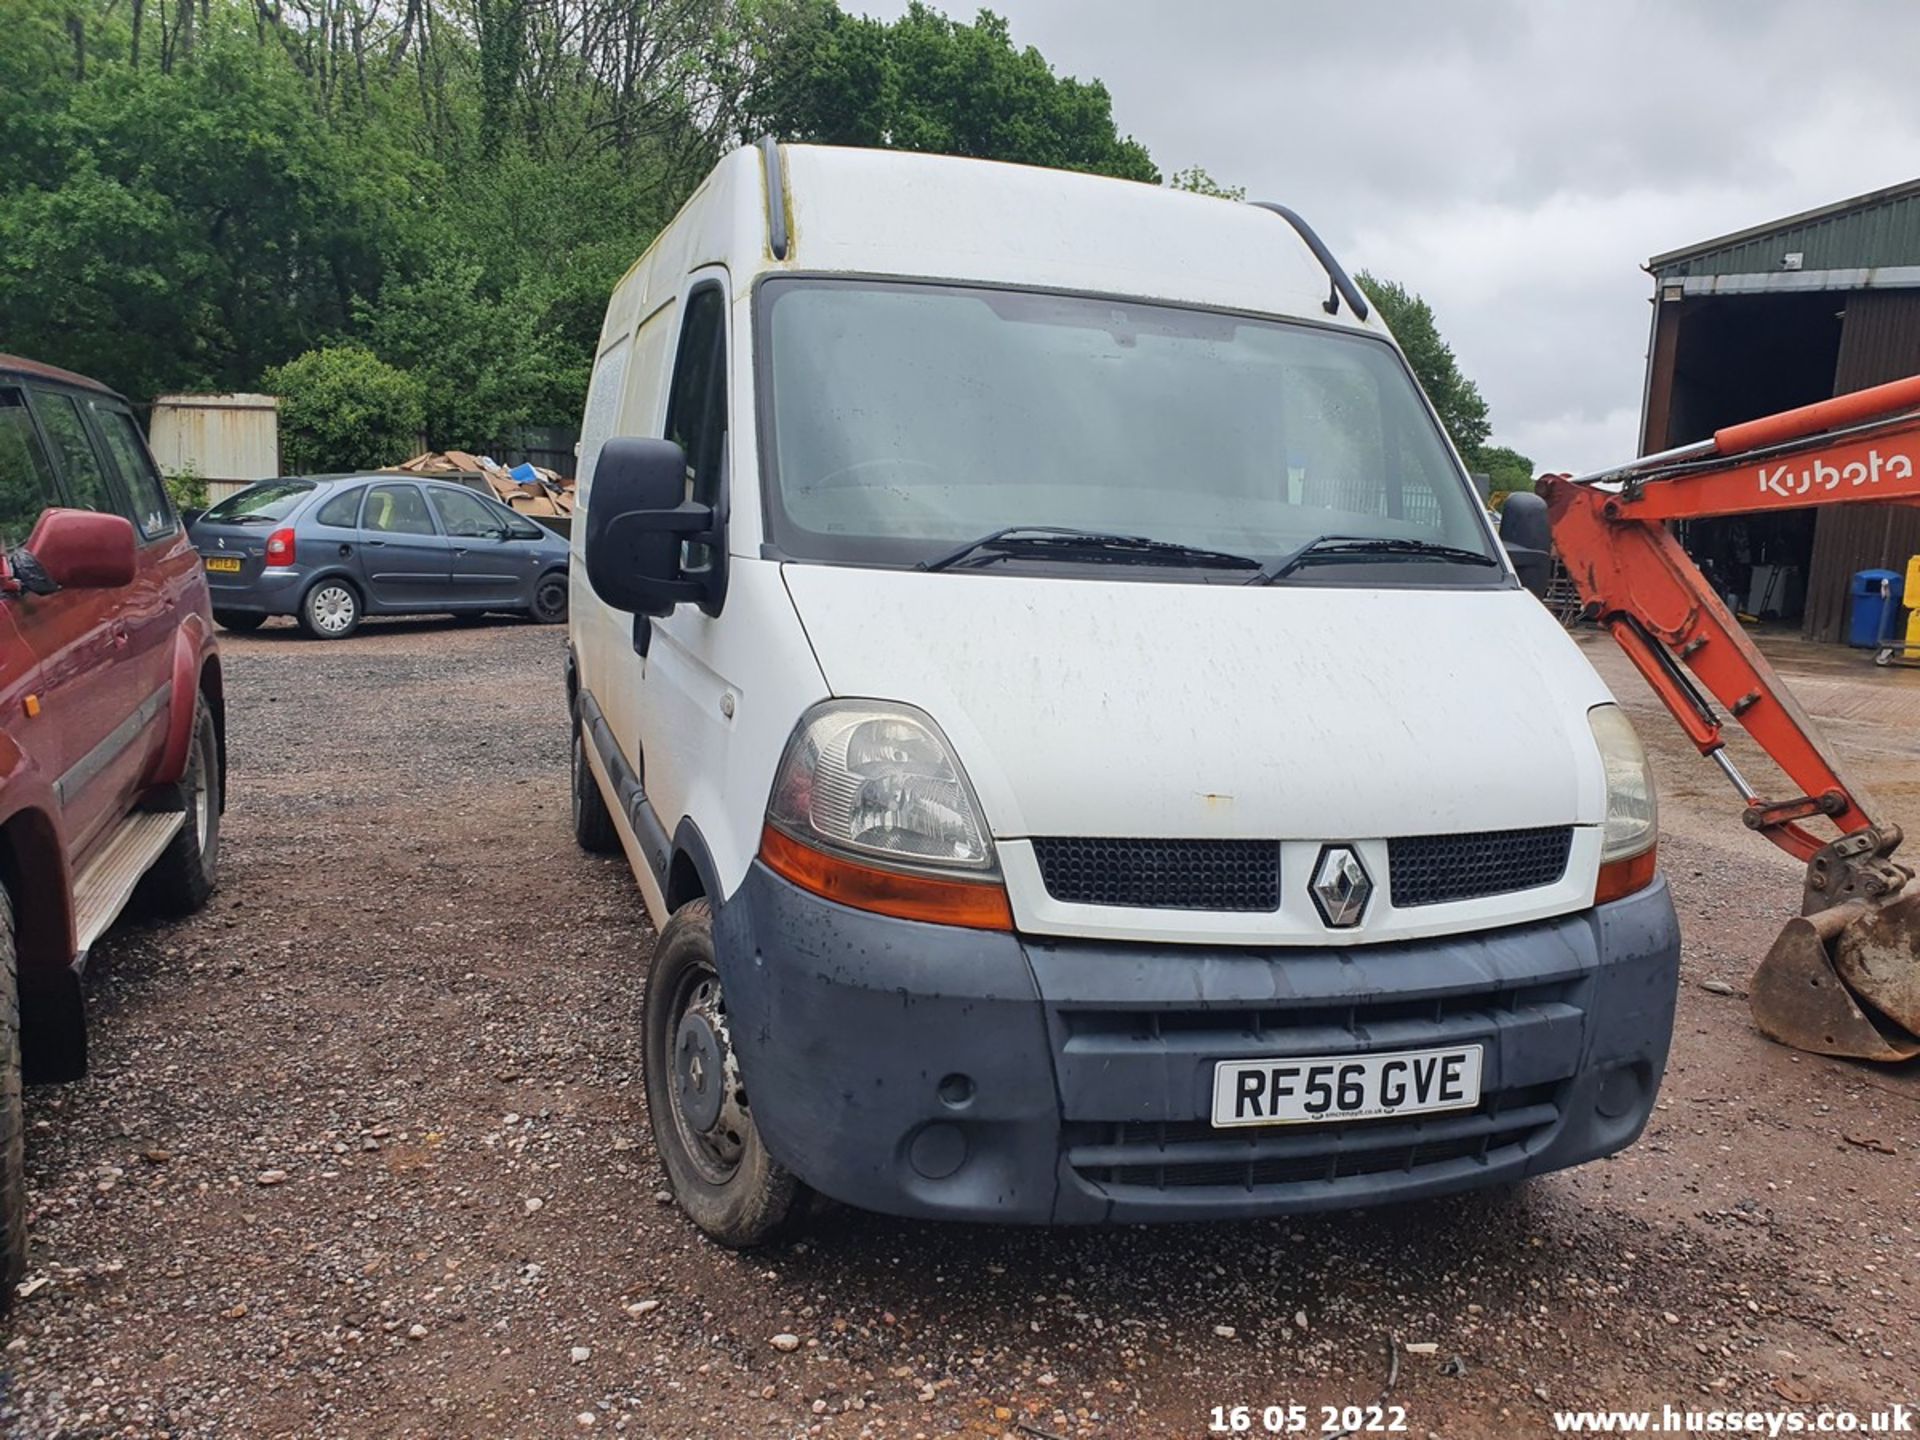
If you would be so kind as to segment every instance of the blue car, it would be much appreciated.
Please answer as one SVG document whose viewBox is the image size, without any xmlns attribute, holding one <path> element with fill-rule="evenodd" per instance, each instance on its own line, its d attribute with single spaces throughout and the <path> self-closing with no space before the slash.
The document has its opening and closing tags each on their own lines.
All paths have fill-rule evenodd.
<svg viewBox="0 0 1920 1440">
<path fill-rule="evenodd" d="M 216 621 L 229 630 L 253 631 L 272 615 L 293 616 L 307 635 L 323 639 L 345 639 L 369 615 L 520 613 L 546 624 L 567 619 L 569 548 L 564 538 L 461 484 L 392 474 L 352 474 L 263 480 L 220 502 L 192 522 L 189 537 L 202 557 Z"/>
</svg>

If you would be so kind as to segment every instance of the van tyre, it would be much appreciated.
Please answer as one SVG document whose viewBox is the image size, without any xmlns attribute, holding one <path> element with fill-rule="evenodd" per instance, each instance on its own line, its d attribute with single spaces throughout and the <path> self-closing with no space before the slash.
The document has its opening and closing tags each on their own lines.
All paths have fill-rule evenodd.
<svg viewBox="0 0 1920 1440">
<path fill-rule="evenodd" d="M 315 582 L 303 596 L 297 615 L 298 625 L 308 637 L 331 640 L 346 638 L 356 631 L 364 614 L 361 599 L 353 585 L 341 578 L 330 576 Z"/>
<path fill-rule="evenodd" d="M 542 576 L 536 583 L 530 606 L 530 614 L 535 621 L 542 624 L 563 624 L 568 617 L 569 585 L 567 574 L 563 571 L 554 571 Z"/>
<path fill-rule="evenodd" d="M 0 888 L 0 1310 L 4 1310 L 13 1298 L 15 1285 L 23 1278 L 26 1266 L 26 1210 L 20 1014 L 13 916 L 10 898 L 4 888 Z"/>
<path fill-rule="evenodd" d="M 247 633 L 257 630 L 264 624 L 267 617 L 263 614 L 214 610 L 213 615 L 215 620 L 223 629 L 237 633 Z"/>
<path fill-rule="evenodd" d="M 224 776 L 221 769 L 218 733 L 204 697 L 196 697 L 193 732 L 185 771 L 177 784 L 166 788 L 157 808 L 181 810 L 186 821 L 141 881 L 140 897 L 150 912 L 169 917 L 185 916 L 203 907 L 216 886 Z"/>
<path fill-rule="evenodd" d="M 611 814 L 587 759 L 585 727 L 576 707 L 572 733 L 571 776 L 572 812 L 574 835 L 580 848 L 590 854 L 611 855 L 621 852 L 620 840 Z"/>
<path fill-rule="evenodd" d="M 807 1211 L 808 1188 L 768 1153 L 754 1124 L 749 1100 L 732 1051 L 714 954 L 711 907 L 700 898 L 677 909 L 658 939 L 647 981 L 643 1017 L 644 1073 L 652 1132 L 677 1202 L 703 1233 L 728 1248 L 749 1249 L 781 1238 Z"/>
</svg>

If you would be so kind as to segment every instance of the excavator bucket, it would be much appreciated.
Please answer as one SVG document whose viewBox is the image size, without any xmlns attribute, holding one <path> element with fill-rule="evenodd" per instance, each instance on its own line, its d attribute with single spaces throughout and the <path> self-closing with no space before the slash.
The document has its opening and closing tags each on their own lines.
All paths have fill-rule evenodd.
<svg viewBox="0 0 1920 1440">
<path fill-rule="evenodd" d="M 1889 1063 L 1920 1056 L 1920 909 L 1920 894 L 1911 894 L 1884 905 L 1858 899 L 1788 921 L 1751 979 L 1749 1004 L 1758 1028 L 1771 1039 L 1810 1052 Z"/>
</svg>

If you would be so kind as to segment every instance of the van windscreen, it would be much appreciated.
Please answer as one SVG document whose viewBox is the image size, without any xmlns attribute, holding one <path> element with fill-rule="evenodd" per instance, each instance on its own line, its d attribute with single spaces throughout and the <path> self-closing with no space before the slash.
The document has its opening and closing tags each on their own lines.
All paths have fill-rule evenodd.
<svg viewBox="0 0 1920 1440">
<path fill-rule="evenodd" d="M 974 538 L 1011 527 L 1084 530 L 1168 542 L 1273 564 L 1318 537 L 1411 542 L 1401 555 L 1334 545 L 1328 553 L 1362 564 L 1297 567 L 1285 583 L 1381 578 L 1393 558 L 1391 583 L 1509 584 L 1498 565 L 1447 563 L 1431 546 L 1494 555 L 1481 507 L 1393 347 L 1378 338 L 1307 324 L 1116 299 L 920 283 L 792 277 L 764 282 L 757 303 L 768 531 L 780 552 L 793 558 L 888 565 L 925 564 Z M 1225 583 L 1242 577 L 1215 564 L 1189 567 Z M 1005 563 L 1056 563 L 1002 554 Z M 1181 569 L 1177 556 L 1150 563 Z"/>
</svg>

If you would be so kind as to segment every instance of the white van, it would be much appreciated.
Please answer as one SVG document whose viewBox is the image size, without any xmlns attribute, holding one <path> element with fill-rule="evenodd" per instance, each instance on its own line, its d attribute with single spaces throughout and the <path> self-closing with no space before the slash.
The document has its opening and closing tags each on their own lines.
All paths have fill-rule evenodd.
<svg viewBox="0 0 1920 1440">
<path fill-rule="evenodd" d="M 588 850 L 626 852 L 659 931 L 646 988 L 642 1044 L 652 1129 L 678 1201 L 707 1234 L 734 1246 L 767 1240 L 813 1192 L 894 1214 L 1042 1224 L 1231 1217 L 1363 1205 L 1513 1181 L 1619 1150 L 1642 1130 L 1665 1067 L 1677 984 L 1678 928 L 1656 861 L 1653 783 L 1633 730 L 1572 642 L 1522 584 L 1388 331 L 1312 232 L 1290 212 L 1070 173 L 950 158 L 766 143 L 728 155 L 613 292 L 582 425 L 569 664 L 575 829 Z"/>
</svg>

